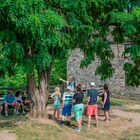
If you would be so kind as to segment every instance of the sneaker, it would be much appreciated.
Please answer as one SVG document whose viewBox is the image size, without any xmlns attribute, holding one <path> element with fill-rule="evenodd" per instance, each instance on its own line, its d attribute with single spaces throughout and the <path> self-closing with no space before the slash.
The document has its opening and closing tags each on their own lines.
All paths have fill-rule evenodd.
<svg viewBox="0 0 140 140">
<path fill-rule="evenodd" d="M 64 124 L 63 120 L 62 122 L 61 120 L 60 125 L 63 126 Z"/>
<path fill-rule="evenodd" d="M 67 122 L 67 127 L 71 127 L 70 122 Z"/>
<path fill-rule="evenodd" d="M 80 132 L 81 131 L 80 128 L 75 128 L 75 131 Z"/>
<path fill-rule="evenodd" d="M 80 129 L 81 131 L 82 127 L 81 125 L 79 129 Z"/>
<path fill-rule="evenodd" d="M 5 116 L 6 117 L 8 117 L 8 113 L 6 111 Z"/>
<path fill-rule="evenodd" d="M 20 114 L 18 111 L 16 113 L 17 115 Z"/>
<path fill-rule="evenodd" d="M 14 110 L 13 114 L 17 114 L 15 113 L 18 111 Z"/>
<path fill-rule="evenodd" d="M 25 111 L 22 111 L 23 114 L 26 114 Z"/>
<path fill-rule="evenodd" d="M 87 128 L 91 128 L 90 124 L 89 126 L 88 124 Z"/>
</svg>

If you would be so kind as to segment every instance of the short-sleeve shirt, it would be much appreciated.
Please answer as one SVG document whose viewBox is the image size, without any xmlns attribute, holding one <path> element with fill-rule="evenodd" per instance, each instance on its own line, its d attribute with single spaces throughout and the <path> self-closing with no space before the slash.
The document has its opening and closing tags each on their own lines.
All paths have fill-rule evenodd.
<svg viewBox="0 0 140 140">
<path fill-rule="evenodd" d="M 95 89 L 92 89 L 88 90 L 88 94 L 87 97 L 90 97 L 90 100 L 88 104 L 91 105 L 97 104 L 98 92 L 98 90 L 94 88 Z"/>
<path fill-rule="evenodd" d="M 22 96 L 22 100 L 24 103 L 27 99 L 27 97 L 26 96 Z"/>
<path fill-rule="evenodd" d="M 84 96 L 83 92 L 77 93 L 79 92 L 76 92 L 73 97 L 73 99 L 75 99 L 74 105 L 83 103 L 83 100 Z"/>
<path fill-rule="evenodd" d="M 13 103 L 15 100 L 15 96 L 14 95 L 8 96 L 10 95 L 6 95 L 4 98 L 4 101 L 8 103 Z"/>
<path fill-rule="evenodd" d="M 73 93 L 71 92 L 66 92 L 63 94 L 63 98 L 62 98 L 64 102 L 65 105 L 70 104 L 72 104 Z"/>
<path fill-rule="evenodd" d="M 20 95 L 19 97 L 15 97 L 15 101 L 17 102 L 18 101 L 22 102 L 22 97 Z"/>
</svg>

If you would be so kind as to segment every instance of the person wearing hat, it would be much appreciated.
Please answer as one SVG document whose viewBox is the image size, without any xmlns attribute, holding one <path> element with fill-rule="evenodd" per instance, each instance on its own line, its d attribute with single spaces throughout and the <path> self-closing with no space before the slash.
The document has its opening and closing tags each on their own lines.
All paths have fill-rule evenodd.
<svg viewBox="0 0 140 140">
<path fill-rule="evenodd" d="M 71 88 L 69 85 L 67 88 L 67 92 L 64 93 L 62 99 L 62 119 L 60 125 L 63 125 L 64 123 L 64 119 L 67 115 L 68 123 L 67 121 L 67 126 L 70 127 L 71 116 L 72 104 L 73 93 L 71 92 Z"/>
<path fill-rule="evenodd" d="M 90 128 L 91 118 L 91 116 L 95 116 L 96 124 L 97 128 L 98 126 L 98 114 L 97 113 L 98 107 L 97 103 L 99 98 L 98 94 L 98 90 L 95 88 L 95 84 L 96 83 L 92 82 L 90 84 L 90 89 L 88 90 L 87 99 L 87 108 L 88 122 L 88 128 Z"/>
</svg>

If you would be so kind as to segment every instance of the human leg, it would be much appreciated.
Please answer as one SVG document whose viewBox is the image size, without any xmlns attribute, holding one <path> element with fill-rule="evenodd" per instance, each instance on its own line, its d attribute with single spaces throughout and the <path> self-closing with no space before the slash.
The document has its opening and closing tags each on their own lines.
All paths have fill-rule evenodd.
<svg viewBox="0 0 140 140">
<path fill-rule="evenodd" d="M 21 106 L 21 105 L 22 104 L 17 102 L 15 106 L 15 111 L 14 112 L 15 114 L 19 114 L 19 110 Z"/>
<path fill-rule="evenodd" d="M 2 111 L 3 110 L 3 106 L 0 106 L 0 116 Z"/>
<path fill-rule="evenodd" d="M 95 116 L 96 126 L 97 128 L 98 126 L 98 107 L 99 106 L 95 105 L 93 107 L 93 115 Z"/>
<path fill-rule="evenodd" d="M 8 104 L 6 103 L 4 105 L 5 111 L 5 115 L 7 118 L 8 114 Z"/>
<path fill-rule="evenodd" d="M 88 119 L 88 127 L 90 127 L 91 120 L 91 116 L 89 114 Z"/>
<path fill-rule="evenodd" d="M 88 129 L 90 127 L 91 119 L 92 114 L 93 116 L 93 105 L 88 105 L 87 108 L 88 121 Z"/>
<path fill-rule="evenodd" d="M 56 109 L 54 109 L 53 115 L 53 119 L 55 119 L 56 113 Z"/>
<path fill-rule="evenodd" d="M 65 104 L 62 110 L 62 115 L 60 125 L 63 125 L 64 124 L 64 120 L 67 112 L 67 108 Z"/>
<path fill-rule="evenodd" d="M 97 114 L 95 115 L 96 127 L 98 127 L 98 115 Z"/>
<path fill-rule="evenodd" d="M 104 111 L 105 116 L 105 120 L 107 123 L 109 118 L 108 115 L 108 111 Z"/>
<path fill-rule="evenodd" d="M 59 119 L 60 109 L 57 109 L 57 119 Z"/>
<path fill-rule="evenodd" d="M 25 114 L 25 110 L 24 109 L 25 107 L 23 103 L 21 103 L 22 113 Z"/>
</svg>

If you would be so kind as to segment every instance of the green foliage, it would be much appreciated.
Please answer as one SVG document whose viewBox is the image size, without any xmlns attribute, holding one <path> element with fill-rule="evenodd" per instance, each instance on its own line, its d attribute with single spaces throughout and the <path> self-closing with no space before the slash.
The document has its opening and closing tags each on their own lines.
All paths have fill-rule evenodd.
<svg viewBox="0 0 140 140">
<path fill-rule="evenodd" d="M 1 0 L 0 3 L 0 69 L 0 75 L 4 77 L 6 70 L 10 75 L 14 75 L 16 67 L 21 67 L 27 75 L 34 71 L 34 68 L 37 72 L 44 71 L 47 69 L 51 69 L 51 65 L 55 61 L 58 66 L 57 60 L 61 60 L 66 58 L 69 50 L 78 47 L 84 52 L 85 58 L 81 62 L 81 69 L 92 63 L 97 57 L 100 61 L 100 64 L 96 71 L 96 74 L 100 75 L 102 80 L 109 78 L 113 75 L 114 71 L 110 61 L 114 58 L 114 56 L 107 38 L 110 34 L 114 39 L 115 43 L 120 44 L 125 43 L 127 39 L 131 39 L 132 43 L 131 49 L 126 50 L 124 54 L 129 52 L 132 57 L 132 63 L 127 63 L 123 66 L 128 76 L 128 84 L 135 86 L 140 85 L 140 73 L 139 75 L 140 67 L 140 37 L 140 5 L 139 0 L 134 1 L 132 0 L 72 0 L 52 0 L 48 1 L 44 0 L 32 0 L 28 1 L 22 0 Z M 58 74 L 54 73 L 53 77 L 58 78 Z M 56 65 L 56 69 L 60 69 Z M 56 79 L 53 83 L 57 83 Z M 64 77 L 66 76 L 62 75 L 60 76 Z"/>
<path fill-rule="evenodd" d="M 128 85 L 136 86 L 140 85 L 140 37 L 139 39 L 140 33 L 140 7 L 136 7 L 138 6 L 134 7 L 133 7 L 129 13 L 122 13 L 122 12 L 115 14 L 117 13 L 112 13 L 112 20 L 120 23 L 119 27 L 122 31 L 123 29 L 123 33 L 125 37 L 125 38 L 129 38 L 132 42 L 132 45 L 124 51 L 124 55 L 126 54 L 130 54 L 131 58 L 132 61 L 124 64 L 124 69 L 126 72 L 127 77 L 127 81 Z"/>
</svg>

